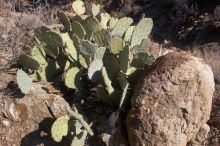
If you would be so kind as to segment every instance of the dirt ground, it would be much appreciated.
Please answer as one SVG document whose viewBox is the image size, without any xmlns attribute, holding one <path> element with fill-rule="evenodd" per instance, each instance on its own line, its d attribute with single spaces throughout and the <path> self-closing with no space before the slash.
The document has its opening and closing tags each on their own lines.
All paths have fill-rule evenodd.
<svg viewBox="0 0 220 146">
<path fill-rule="evenodd" d="M 19 6 L 9 5 L 0 0 L 0 88 L 0 146 L 36 146 L 65 145 L 64 143 L 57 144 L 50 138 L 50 127 L 54 120 L 48 111 L 43 99 L 39 98 L 28 101 L 29 108 L 19 100 L 25 101 L 27 97 L 22 97 L 15 83 L 16 67 L 17 69 L 16 60 L 19 56 L 20 48 L 26 44 L 33 45 L 33 29 L 44 24 L 53 24 L 58 22 L 54 15 L 59 5 L 68 10 L 68 0 L 63 3 L 53 4 L 49 8 L 35 9 L 39 4 L 33 7 L 27 6 L 27 1 L 20 1 Z M 220 0 L 215 0 L 211 1 L 205 0 L 198 1 L 186 0 L 138 0 L 127 0 L 123 1 L 111 0 L 99 0 L 102 5 L 103 9 L 114 15 L 123 16 L 131 16 L 137 21 L 144 15 L 150 17 L 154 20 L 154 27 L 152 33 L 152 39 L 155 43 L 151 46 L 157 48 L 160 46 L 170 49 L 175 47 L 181 50 L 190 52 L 199 57 L 203 58 L 212 68 L 215 76 L 216 90 L 213 99 L 212 113 L 208 124 L 212 127 L 205 144 L 208 146 L 215 146 L 220 145 L 220 57 Z M 88 146 L 105 145 L 101 140 L 103 136 L 99 133 L 105 125 L 105 121 L 97 120 L 97 127 L 94 126 L 94 131 L 97 131 L 97 136 L 88 140 Z M 98 108 L 95 118 L 104 119 L 108 118 L 105 113 L 100 113 Z M 37 114 L 31 116 L 28 109 L 32 109 L 32 114 Z M 105 111 L 109 114 L 108 107 Z M 21 15 L 23 11 L 26 15 Z M 18 12 L 11 12 L 13 10 Z M 43 108 L 45 111 L 41 112 Z M 47 14 L 42 13 L 47 12 Z"/>
</svg>

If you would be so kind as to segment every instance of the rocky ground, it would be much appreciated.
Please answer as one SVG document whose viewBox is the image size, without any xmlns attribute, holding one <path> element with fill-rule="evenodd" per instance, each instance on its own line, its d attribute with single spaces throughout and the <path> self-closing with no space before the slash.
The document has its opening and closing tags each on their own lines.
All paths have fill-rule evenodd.
<svg viewBox="0 0 220 146">
<path fill-rule="evenodd" d="M 16 67 L 16 60 L 19 55 L 21 47 L 25 45 L 33 45 L 33 29 L 39 26 L 56 24 L 57 20 L 55 16 L 57 6 L 46 8 L 41 6 L 36 9 L 28 7 L 26 1 L 21 1 L 20 8 L 4 3 L 0 0 L 0 93 L 0 146 L 30 146 L 43 145 L 47 146 L 54 145 L 67 145 L 63 143 L 56 144 L 50 137 L 50 127 L 56 117 L 63 113 L 62 105 L 72 104 L 72 101 L 68 99 L 64 100 L 62 93 L 51 85 L 44 83 L 38 83 L 34 84 L 32 91 L 29 95 L 23 97 L 20 93 L 15 83 Z M 216 0 L 211 2 L 203 0 L 199 2 L 185 0 L 181 1 L 175 0 L 154 0 L 144 1 L 146 0 L 134 1 L 128 0 L 117 2 L 113 0 L 110 1 L 100 0 L 104 9 L 114 15 L 123 16 L 127 15 L 131 16 L 137 20 L 143 15 L 153 18 L 154 22 L 154 28 L 152 34 L 152 41 L 150 49 L 153 51 L 159 50 L 162 46 L 163 50 L 184 51 L 197 57 L 201 57 L 210 65 L 214 75 L 215 89 L 212 104 L 211 114 L 208 123 L 210 130 L 207 137 L 201 144 L 212 146 L 220 145 L 220 52 L 220 1 Z M 107 145 L 111 136 L 106 133 L 102 133 L 108 124 L 110 113 L 114 110 L 108 107 L 104 107 L 99 104 L 94 106 L 96 107 L 95 111 L 90 111 L 90 113 L 95 113 L 93 117 L 89 117 L 88 120 L 94 120 L 94 131 L 97 133 L 95 137 L 88 139 L 87 146 L 102 145 Z M 117 130 L 116 135 L 113 139 L 114 146 L 121 144 L 128 145 L 128 137 L 137 137 L 142 136 L 145 138 L 138 142 L 144 142 L 149 137 L 141 133 L 136 133 L 128 129 L 128 136 L 125 129 L 126 118 L 122 118 L 121 130 Z M 62 9 L 68 10 L 68 1 L 64 1 L 67 3 L 62 4 Z M 197 127 L 197 132 L 207 120 L 207 115 L 205 121 Z M 140 121 L 147 123 L 151 117 Z M 204 107 L 208 106 L 208 102 L 203 101 Z M 127 129 L 133 125 L 129 126 L 129 120 L 127 124 Z M 134 146 L 131 140 L 129 145 Z M 172 112 L 168 110 L 168 115 Z M 158 93 L 158 90 L 152 93 Z M 165 120 L 162 115 L 162 121 Z M 150 84 L 153 84 L 153 80 Z M 184 141 L 190 141 L 189 139 Z M 156 125 L 160 124 L 154 123 Z"/>
</svg>

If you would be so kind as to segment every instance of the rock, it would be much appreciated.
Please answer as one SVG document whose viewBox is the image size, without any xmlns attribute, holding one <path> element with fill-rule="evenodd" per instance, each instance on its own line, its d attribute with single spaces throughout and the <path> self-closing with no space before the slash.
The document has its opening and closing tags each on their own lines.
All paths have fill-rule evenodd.
<svg viewBox="0 0 220 146">
<path fill-rule="evenodd" d="M 103 133 L 101 136 L 102 140 L 105 145 L 106 146 L 111 146 L 109 145 L 110 141 L 111 135 L 106 133 Z"/>
<path fill-rule="evenodd" d="M 219 145 L 220 140 L 219 133 L 220 130 L 214 130 L 217 129 L 215 128 L 220 129 L 220 88 L 220 62 L 217 60 L 220 60 L 220 44 L 216 42 L 217 43 L 213 42 L 214 43 L 209 43 L 201 45 L 195 46 L 192 50 L 195 56 L 199 57 L 203 59 L 210 65 L 212 69 L 214 74 L 215 86 L 215 90 L 213 98 L 212 110 L 209 122 L 207 123 L 211 126 L 211 130 L 208 137 L 209 137 L 209 142 L 207 142 L 207 145 L 216 144 L 213 140 L 216 141 L 215 139 L 217 139 Z"/>
<path fill-rule="evenodd" d="M 10 126 L 10 122 L 6 120 L 2 120 L 2 124 L 5 128 L 6 127 Z"/>
<path fill-rule="evenodd" d="M 210 132 L 210 127 L 206 124 L 204 124 L 204 125 L 200 127 L 200 129 L 193 139 L 191 141 L 191 145 L 200 145 L 207 137 L 209 130 Z"/>
<path fill-rule="evenodd" d="M 17 100 L 18 105 L 19 104 L 22 104 L 26 106 L 26 111 L 22 113 L 26 113 L 28 118 L 28 119 L 25 120 L 34 121 L 35 121 L 39 123 L 45 119 L 43 118 L 49 117 L 53 118 L 53 116 L 57 118 L 61 116 L 66 114 L 66 107 L 70 106 L 69 105 L 64 99 L 62 96 L 55 94 L 49 94 L 44 90 L 41 88 L 45 87 L 43 83 L 34 83 L 32 84 L 31 93 L 33 93 L 22 98 Z"/>
<path fill-rule="evenodd" d="M 214 80 L 212 70 L 203 60 L 184 53 L 179 53 L 170 53 L 157 59 L 150 69 L 144 71 L 137 81 L 131 101 L 131 109 L 128 114 L 126 121 L 127 125 L 129 143 L 132 146 L 185 146 L 191 142 L 195 136 L 206 123 L 210 116 L 212 102 L 212 98 L 214 90 Z"/>
<path fill-rule="evenodd" d="M 41 82 L 37 83 L 33 83 L 30 94 L 26 95 L 21 98 L 15 98 L 3 97 L 2 105 L 0 105 L 0 128 L 1 130 L 0 135 L 0 139 L 4 138 L 5 139 L 0 141 L 0 146 L 4 145 L 8 145 L 12 146 L 16 143 L 16 146 L 37 145 L 52 145 L 54 146 L 63 144 L 57 144 L 51 137 L 50 130 L 55 118 L 53 117 L 57 117 L 61 115 L 65 114 L 64 107 L 69 105 L 65 100 L 60 94 L 56 94 L 48 93 L 44 90 L 47 87 Z M 9 121 L 10 125 L 6 122 Z M 67 145 L 66 143 L 62 145 Z"/>
</svg>

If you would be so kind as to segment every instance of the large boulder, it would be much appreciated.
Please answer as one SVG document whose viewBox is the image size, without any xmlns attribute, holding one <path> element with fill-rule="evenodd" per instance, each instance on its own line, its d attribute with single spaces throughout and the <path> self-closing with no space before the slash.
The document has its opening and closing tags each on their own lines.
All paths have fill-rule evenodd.
<svg viewBox="0 0 220 146">
<path fill-rule="evenodd" d="M 129 142 L 131 146 L 175 146 L 198 145 L 204 140 L 209 130 L 209 128 L 206 123 L 210 116 L 212 102 L 212 98 L 214 90 L 214 80 L 212 70 L 202 59 L 194 57 L 188 54 L 175 52 L 177 53 L 170 53 L 157 59 L 150 69 L 146 70 L 139 78 L 135 87 L 134 94 L 131 100 L 131 109 L 127 117 L 127 126 Z"/>
</svg>

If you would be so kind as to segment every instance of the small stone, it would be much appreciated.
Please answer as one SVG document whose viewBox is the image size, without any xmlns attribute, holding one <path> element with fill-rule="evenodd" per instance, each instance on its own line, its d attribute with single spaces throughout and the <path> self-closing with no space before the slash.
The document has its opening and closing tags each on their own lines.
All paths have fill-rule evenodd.
<svg viewBox="0 0 220 146">
<path fill-rule="evenodd" d="M 17 110 L 16 112 L 15 104 L 13 103 L 11 104 L 10 104 L 9 108 L 9 112 L 12 117 L 14 121 L 18 121 L 19 119 L 19 114 Z"/>
<path fill-rule="evenodd" d="M 199 19 L 203 19 L 204 17 L 204 15 L 200 15 L 199 18 Z"/>
<path fill-rule="evenodd" d="M 6 127 L 10 126 L 10 122 L 6 120 L 3 120 L 2 123 L 3 126 Z"/>
<path fill-rule="evenodd" d="M 111 135 L 107 134 L 108 133 L 103 133 L 102 136 L 102 140 L 105 144 L 105 146 L 109 146 Z"/>
</svg>

